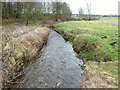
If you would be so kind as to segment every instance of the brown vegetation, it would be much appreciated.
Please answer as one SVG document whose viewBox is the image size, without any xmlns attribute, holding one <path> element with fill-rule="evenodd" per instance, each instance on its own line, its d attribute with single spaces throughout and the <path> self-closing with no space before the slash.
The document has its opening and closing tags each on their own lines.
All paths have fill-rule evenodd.
<svg viewBox="0 0 120 90">
<path fill-rule="evenodd" d="M 20 75 L 18 75 L 23 68 L 24 67 L 30 62 L 32 62 L 37 55 L 39 51 L 39 49 L 40 51 L 45 43 L 46 45 L 47 38 L 49 33 L 49 29 L 45 27 L 35 26 L 14 26 L 10 25 L 12 26 L 3 26 L 3 35 L 2 50 L 3 50 L 2 54 L 3 70 L 3 84 L 5 88 L 5 86 L 10 87 L 6 85 L 8 85 L 12 83 L 13 82 L 13 78 L 18 78 L 16 77 Z M 17 74 L 15 73 L 18 72 Z"/>
<path fill-rule="evenodd" d="M 84 65 L 86 66 L 82 75 L 83 75 L 83 78 L 81 84 L 80 83 L 81 88 L 117 88 L 118 86 L 118 82 L 117 71 L 118 67 L 117 66 L 118 62 L 106 62 L 108 63 L 102 62 L 98 64 L 96 62 L 96 64 L 92 62 L 89 62 Z"/>
</svg>

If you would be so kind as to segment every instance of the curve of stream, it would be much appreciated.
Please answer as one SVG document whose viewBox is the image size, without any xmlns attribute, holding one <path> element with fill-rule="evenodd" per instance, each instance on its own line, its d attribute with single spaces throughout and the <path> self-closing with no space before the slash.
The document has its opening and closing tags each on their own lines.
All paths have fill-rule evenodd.
<svg viewBox="0 0 120 90">
<path fill-rule="evenodd" d="M 25 76 L 23 80 L 20 84 L 19 87 L 22 88 L 80 88 L 80 84 L 82 77 L 81 75 L 83 71 L 81 68 L 82 63 L 83 64 L 82 60 L 80 60 L 77 58 L 75 53 L 73 49 L 71 44 L 70 43 L 65 41 L 61 35 L 56 32 L 52 30 L 50 30 L 50 33 L 48 39 L 47 45 L 42 49 L 42 53 L 43 53 L 41 57 L 33 64 L 29 65 L 24 71 L 25 72 Z"/>
</svg>

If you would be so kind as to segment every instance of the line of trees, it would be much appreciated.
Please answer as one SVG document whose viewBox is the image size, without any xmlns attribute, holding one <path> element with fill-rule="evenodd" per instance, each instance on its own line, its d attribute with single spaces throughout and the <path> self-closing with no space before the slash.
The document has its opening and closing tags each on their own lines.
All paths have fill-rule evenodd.
<svg viewBox="0 0 120 90">
<path fill-rule="evenodd" d="M 60 2 L 2 2 L 2 17 L 8 19 L 12 17 L 13 18 L 23 19 L 26 20 L 26 25 L 28 25 L 30 19 L 35 19 L 35 18 L 43 20 L 48 19 L 56 19 L 54 20 L 58 21 L 58 19 L 65 19 L 70 18 L 72 13 L 71 12 L 70 8 L 66 2 L 62 2 L 58 1 Z"/>
<path fill-rule="evenodd" d="M 78 11 L 78 15 L 80 19 L 85 19 L 86 15 L 87 15 L 88 20 L 91 20 L 91 3 L 86 2 L 86 7 L 87 13 L 88 14 L 84 15 L 84 9 L 80 7 Z"/>
</svg>

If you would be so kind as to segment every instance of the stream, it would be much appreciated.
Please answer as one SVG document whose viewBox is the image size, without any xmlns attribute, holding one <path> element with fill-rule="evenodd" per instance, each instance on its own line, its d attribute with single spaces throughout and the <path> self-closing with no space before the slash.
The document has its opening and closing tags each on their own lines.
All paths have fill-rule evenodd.
<svg viewBox="0 0 120 90">
<path fill-rule="evenodd" d="M 68 42 L 66 42 L 62 36 L 53 30 L 50 30 L 50 34 L 49 35 L 47 44 L 42 50 L 42 55 L 35 63 L 31 64 L 24 70 L 25 76 L 21 82 L 18 87 L 21 88 L 80 88 L 80 83 L 82 79 L 82 75 L 81 75 L 83 71 L 81 68 L 82 64 L 83 64 L 82 60 L 80 60 L 77 58 L 75 53 L 73 49 L 71 44 Z"/>
</svg>

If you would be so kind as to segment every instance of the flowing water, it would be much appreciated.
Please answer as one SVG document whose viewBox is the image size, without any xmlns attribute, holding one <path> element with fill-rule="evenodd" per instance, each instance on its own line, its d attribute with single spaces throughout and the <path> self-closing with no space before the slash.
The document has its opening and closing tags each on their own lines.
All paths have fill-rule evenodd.
<svg viewBox="0 0 120 90">
<path fill-rule="evenodd" d="M 43 53 L 41 57 L 33 64 L 29 65 L 24 71 L 25 72 L 25 76 L 23 80 L 19 86 L 21 88 L 80 88 L 80 84 L 82 77 L 81 75 L 83 71 L 81 68 L 82 63 L 83 64 L 82 60 L 80 60 L 77 58 L 75 53 L 73 49 L 71 44 L 70 43 L 65 41 L 61 35 L 56 32 L 52 30 L 51 30 L 48 38 L 48 42 L 46 46 L 42 49 L 42 53 Z"/>
</svg>

